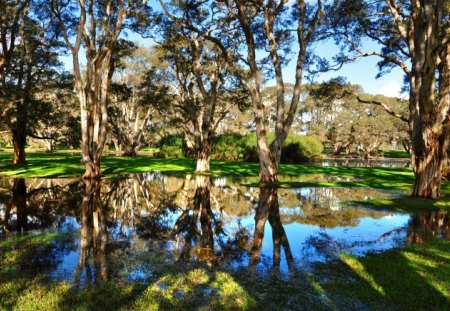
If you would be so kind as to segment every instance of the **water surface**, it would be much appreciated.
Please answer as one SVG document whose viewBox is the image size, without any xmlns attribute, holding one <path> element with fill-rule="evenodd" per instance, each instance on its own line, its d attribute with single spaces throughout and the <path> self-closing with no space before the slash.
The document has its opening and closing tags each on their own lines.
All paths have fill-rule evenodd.
<svg viewBox="0 0 450 311">
<path fill-rule="evenodd" d="M 363 256 L 403 246 L 409 243 L 423 243 L 434 237 L 450 239 L 450 216 L 445 212 L 406 214 L 368 209 L 359 203 L 372 198 L 395 198 L 406 193 L 366 188 L 324 187 L 306 187 L 294 189 L 282 189 L 249 187 L 247 179 L 212 178 L 204 176 L 172 176 L 151 172 L 122 178 L 99 181 L 83 181 L 72 179 L 0 179 L 0 240 L 15 234 L 35 234 L 43 232 L 57 232 L 68 233 L 67 237 L 56 241 L 42 254 L 31 259 L 24 269 L 43 271 L 55 279 L 66 280 L 76 286 L 84 286 L 108 279 L 145 282 L 152 277 L 152 267 L 148 260 L 156 257 L 166 263 L 187 264 L 194 262 L 233 269 L 244 268 L 259 272 L 278 271 L 285 274 L 298 270 L 311 270 L 316 262 L 326 262 L 337 259 L 341 253 Z"/>
</svg>

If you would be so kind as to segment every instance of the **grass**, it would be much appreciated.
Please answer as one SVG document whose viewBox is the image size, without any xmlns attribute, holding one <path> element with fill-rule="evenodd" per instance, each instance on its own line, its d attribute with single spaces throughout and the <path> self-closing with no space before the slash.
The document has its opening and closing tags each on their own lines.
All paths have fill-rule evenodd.
<svg viewBox="0 0 450 311">
<path fill-rule="evenodd" d="M 391 200 L 373 200 L 363 203 L 372 207 L 388 210 L 406 211 L 438 209 L 450 210 L 450 182 L 444 180 L 441 187 L 442 199 L 438 202 L 434 201 L 406 198 L 413 188 L 414 178 L 412 170 L 408 168 L 357 168 L 282 164 L 279 169 L 280 177 L 280 183 L 268 185 L 274 187 L 294 188 L 311 186 L 330 187 L 368 187 L 382 189 L 405 191 L 405 197 Z M 54 154 L 38 153 L 29 153 L 27 157 L 27 164 L 14 166 L 9 163 L 11 154 L 7 153 L 0 153 L 0 176 L 27 178 L 36 177 L 77 177 L 83 175 L 84 169 L 80 162 L 80 156 L 61 153 Z M 103 156 L 102 171 L 106 177 L 150 171 L 158 171 L 168 173 L 179 173 L 184 174 L 195 172 L 195 159 L 185 158 L 155 158 L 144 156 L 133 157 Z M 211 175 L 213 176 L 258 177 L 259 167 L 258 163 L 211 161 Z M 314 176 L 330 176 L 339 177 L 331 181 L 316 181 Z M 257 183 L 257 177 L 248 186 L 264 186 Z"/>
<path fill-rule="evenodd" d="M 389 251 L 381 255 L 373 255 L 362 258 L 357 258 L 345 255 L 341 255 L 341 262 L 326 267 L 321 271 L 324 275 L 328 273 L 332 275 L 322 286 L 325 291 L 332 294 L 344 295 L 358 299 L 367 305 L 371 305 L 373 309 L 383 309 L 383 307 L 390 309 L 415 310 L 448 310 L 450 306 L 450 241 L 434 240 L 427 244 L 407 246 L 405 249 Z"/>
<path fill-rule="evenodd" d="M 434 240 L 424 245 L 414 245 L 380 254 L 359 258 L 342 254 L 340 261 L 318 265 L 314 272 L 293 272 L 287 277 L 281 277 L 277 274 L 258 275 L 248 270 L 227 270 L 220 268 L 210 268 L 201 264 L 172 264 L 165 262 L 161 249 L 146 253 L 141 260 L 151 268 L 151 274 L 144 283 L 109 281 L 100 282 L 93 286 L 77 288 L 64 281 L 54 281 L 43 273 L 20 269 L 25 262 L 39 258 L 48 258 L 49 247 L 54 247 L 60 241 L 69 241 L 79 237 L 52 233 L 33 236 L 26 235 L 0 240 L 0 309 L 11 310 L 116 310 L 153 310 L 166 309 L 183 310 L 187 309 L 210 310 L 274 310 L 281 306 L 285 309 L 325 310 L 334 309 L 360 309 L 447 310 L 450 306 L 450 241 Z"/>
<path fill-rule="evenodd" d="M 383 154 L 384 157 L 393 158 L 410 158 L 410 156 L 406 151 L 402 150 L 390 150 L 388 151 L 384 151 Z"/>
</svg>

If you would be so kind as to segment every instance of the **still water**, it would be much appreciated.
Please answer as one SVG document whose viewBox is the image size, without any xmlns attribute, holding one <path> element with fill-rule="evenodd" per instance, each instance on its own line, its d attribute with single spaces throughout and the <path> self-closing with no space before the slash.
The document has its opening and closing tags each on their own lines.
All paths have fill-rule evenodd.
<svg viewBox="0 0 450 311">
<path fill-rule="evenodd" d="M 171 176 L 150 172 L 117 179 L 106 179 L 101 181 L 84 181 L 68 179 L 0 179 L 0 239 L 6 239 L 12 235 L 51 232 L 68 233 L 56 240 L 44 252 L 31 259 L 23 268 L 32 271 L 43 271 L 54 279 L 66 280 L 77 287 L 111 278 L 127 281 L 144 281 L 152 276 L 152 268 L 148 265 L 149 257 L 158 258 L 166 263 L 187 264 L 196 263 L 233 269 L 251 269 L 261 273 L 272 271 L 287 274 L 292 271 L 313 269 L 314 263 L 335 260 L 343 253 L 361 256 L 403 246 L 408 243 L 423 243 L 433 237 L 450 239 L 450 216 L 445 212 L 432 212 L 416 214 L 406 214 L 367 209 L 362 202 L 372 198 L 385 199 L 408 195 L 400 192 L 364 188 L 326 187 L 308 187 L 292 189 L 259 188 L 250 186 L 247 179 L 214 178 L 202 176 Z"/>
</svg>

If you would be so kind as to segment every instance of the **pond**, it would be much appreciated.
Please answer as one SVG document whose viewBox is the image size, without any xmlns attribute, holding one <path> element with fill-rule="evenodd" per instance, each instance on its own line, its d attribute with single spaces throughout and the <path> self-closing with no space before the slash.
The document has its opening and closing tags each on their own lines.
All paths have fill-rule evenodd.
<svg viewBox="0 0 450 311">
<path fill-rule="evenodd" d="M 69 179 L 0 179 L 0 241 L 16 235 L 32 235 L 44 232 L 64 233 L 64 238 L 55 240 L 51 245 L 25 263 L 23 269 L 43 272 L 56 280 L 65 280 L 78 287 L 108 279 L 143 282 L 152 277 L 152 267 L 148 264 L 149 256 L 159 256 L 165 263 L 182 264 L 196 263 L 232 269 L 249 269 L 259 273 L 275 272 L 286 276 L 293 271 L 313 271 L 315 263 L 334 261 L 343 253 L 361 256 L 404 246 L 409 243 L 423 243 L 434 237 L 450 239 L 450 215 L 445 212 L 406 214 L 368 209 L 363 202 L 372 198 L 396 198 L 406 193 L 367 188 L 323 187 L 308 187 L 292 189 L 261 188 L 253 187 L 251 179 L 215 178 L 204 176 L 171 176 L 153 172 L 99 181 L 84 181 Z"/>
<path fill-rule="evenodd" d="M 352 167 L 372 167 L 395 168 L 405 168 L 410 167 L 410 163 L 411 163 L 410 159 L 401 158 L 381 159 L 372 159 L 350 158 L 330 158 L 322 160 L 318 164 L 323 166 Z"/>
</svg>

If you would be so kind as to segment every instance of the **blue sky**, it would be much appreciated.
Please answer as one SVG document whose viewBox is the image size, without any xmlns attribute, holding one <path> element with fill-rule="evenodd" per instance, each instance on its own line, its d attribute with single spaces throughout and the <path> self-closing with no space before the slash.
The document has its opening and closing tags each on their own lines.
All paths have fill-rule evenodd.
<svg viewBox="0 0 450 311">
<path fill-rule="evenodd" d="M 391 72 L 377 79 L 376 78 L 378 71 L 377 63 L 381 59 L 376 56 L 371 56 L 362 58 L 354 62 L 344 65 L 339 71 L 332 71 L 318 75 L 315 80 L 319 82 L 325 81 L 338 76 L 343 76 L 351 83 L 361 85 L 366 93 L 373 94 L 381 94 L 387 96 L 397 97 L 400 96 L 400 90 L 403 84 L 403 80 L 404 74 L 402 70 L 398 68 L 394 68 Z M 316 43 L 313 47 L 314 52 L 323 57 L 330 59 L 339 52 L 339 48 L 332 42 L 323 42 L 321 43 Z M 291 62 L 284 70 L 285 80 L 288 82 L 294 82 L 295 63 Z M 379 50 L 379 47 L 374 44 L 367 42 L 363 48 L 366 51 Z"/>
<path fill-rule="evenodd" d="M 315 82 L 322 82 L 334 77 L 341 76 L 345 77 L 350 83 L 361 85 L 366 93 L 373 94 L 381 94 L 387 96 L 397 97 L 401 96 L 400 91 L 403 84 L 403 78 L 404 74 L 402 70 L 398 68 L 394 68 L 391 72 L 378 79 L 375 78 L 378 72 L 377 62 L 381 59 L 375 56 L 360 58 L 359 60 L 345 65 L 338 71 L 333 71 L 321 74 L 316 77 Z M 316 43 L 313 51 L 321 56 L 330 59 L 339 52 L 339 49 L 332 41 L 326 42 Z M 284 76 L 285 82 L 294 82 L 295 72 L 295 63 L 293 60 L 284 70 Z M 150 46 L 154 43 L 151 39 L 144 39 L 136 34 L 128 32 L 127 39 L 135 42 L 141 45 Z M 72 61 L 71 56 L 66 56 L 61 58 L 68 70 L 72 70 Z M 367 42 L 364 48 L 368 51 L 380 48 L 371 42 Z M 153 1 L 152 5 L 154 10 L 161 10 L 158 1 Z M 274 81 L 269 81 L 267 85 L 273 85 Z M 292 57 L 295 58 L 295 50 Z M 80 56 L 80 60 L 84 58 Z M 294 45 L 294 50 L 297 48 Z"/>
</svg>

